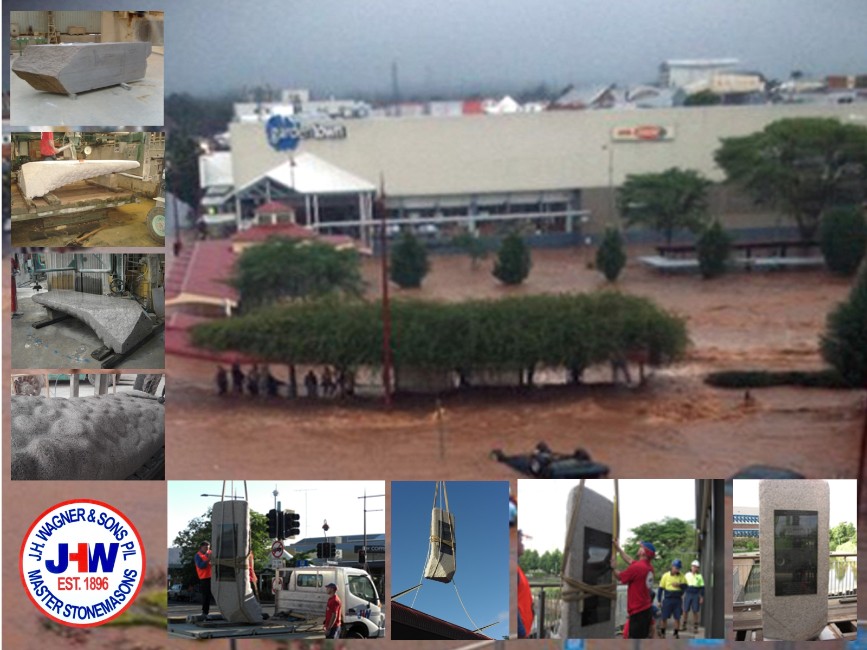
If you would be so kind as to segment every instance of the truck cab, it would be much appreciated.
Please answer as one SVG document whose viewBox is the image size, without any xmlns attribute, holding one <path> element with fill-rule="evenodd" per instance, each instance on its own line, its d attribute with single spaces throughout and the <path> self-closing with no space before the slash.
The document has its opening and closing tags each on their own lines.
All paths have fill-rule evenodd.
<svg viewBox="0 0 867 650">
<path fill-rule="evenodd" d="M 325 586 L 332 582 L 337 585 L 337 594 L 342 604 L 344 621 L 343 636 L 349 638 L 369 638 L 384 637 L 385 615 L 376 589 L 368 573 L 361 568 L 330 566 L 312 566 L 277 569 L 281 587 L 275 594 L 275 613 L 314 619 L 324 620 L 328 596 Z"/>
</svg>

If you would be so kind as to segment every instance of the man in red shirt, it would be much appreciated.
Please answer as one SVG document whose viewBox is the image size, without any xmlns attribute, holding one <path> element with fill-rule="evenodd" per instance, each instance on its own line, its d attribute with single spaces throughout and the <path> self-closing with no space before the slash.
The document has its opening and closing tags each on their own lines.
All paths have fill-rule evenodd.
<svg viewBox="0 0 867 650">
<path fill-rule="evenodd" d="M 42 160 L 57 160 L 57 151 L 54 145 L 54 136 L 53 132 L 41 132 L 40 152 L 42 156 Z"/>
<path fill-rule="evenodd" d="M 534 617 L 532 592 L 527 579 L 519 564 L 517 568 L 518 583 L 517 587 L 518 609 L 518 634 L 519 638 L 529 638 L 531 631 Z M 520 558 L 524 551 L 523 538 L 527 537 L 518 529 L 518 557 Z"/>
<path fill-rule="evenodd" d="M 341 627 L 343 623 L 342 603 L 339 597 L 336 593 L 337 587 L 335 583 L 330 583 L 325 587 L 329 597 L 326 608 L 326 613 L 324 625 L 324 629 L 326 633 L 326 638 L 339 638 Z"/>
<path fill-rule="evenodd" d="M 623 584 L 627 584 L 627 610 L 629 617 L 629 638 L 636 639 L 645 639 L 649 637 L 652 623 L 652 605 L 653 569 L 651 562 L 656 553 L 655 547 L 649 542 L 640 542 L 637 561 L 625 553 L 616 540 L 614 546 L 618 553 L 629 566 L 622 572 L 616 569 L 616 556 L 612 558 L 612 566 L 615 577 Z"/>
</svg>

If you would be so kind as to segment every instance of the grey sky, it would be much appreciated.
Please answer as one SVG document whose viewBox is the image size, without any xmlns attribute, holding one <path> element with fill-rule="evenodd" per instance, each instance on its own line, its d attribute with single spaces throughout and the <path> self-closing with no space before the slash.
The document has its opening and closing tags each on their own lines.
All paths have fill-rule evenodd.
<svg viewBox="0 0 867 650">
<path fill-rule="evenodd" d="M 511 0 L 295 0 L 264 0 L 253 4 L 239 0 L 181 0 L 149 3 L 148 9 L 166 9 L 166 91 L 215 95 L 244 86 L 268 83 L 273 87 L 309 87 L 318 93 L 391 92 L 391 61 L 398 61 L 401 90 L 405 94 L 428 88 L 470 94 L 479 89 L 528 87 L 544 81 L 555 87 L 569 83 L 640 82 L 656 79 L 658 63 L 667 58 L 737 57 L 744 68 L 757 69 L 772 77 L 785 78 L 796 68 L 815 75 L 867 73 L 867 51 L 862 30 L 867 23 L 867 2 L 860 0 L 626 0 L 537 0 L 528 3 Z M 121 9 L 129 6 L 116 0 L 66 0 L 64 9 Z M 43 8 L 44 1 L 15 0 L 5 4 L 15 9 Z"/>
</svg>

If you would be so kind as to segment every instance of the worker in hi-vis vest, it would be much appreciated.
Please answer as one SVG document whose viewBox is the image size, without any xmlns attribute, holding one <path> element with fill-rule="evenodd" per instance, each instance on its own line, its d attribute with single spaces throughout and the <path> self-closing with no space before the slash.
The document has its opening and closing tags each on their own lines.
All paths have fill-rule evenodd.
<svg viewBox="0 0 867 650">
<path fill-rule="evenodd" d="M 692 631 L 697 632 L 700 612 L 700 608 L 703 604 L 704 592 L 704 581 L 703 577 L 699 571 L 700 564 L 698 560 L 693 560 L 691 564 L 691 570 L 685 576 L 687 587 L 684 605 L 683 620 L 683 628 L 686 629 L 690 610 L 693 612 L 694 626 Z"/>
<path fill-rule="evenodd" d="M 665 573 L 659 581 L 658 598 L 662 606 L 662 612 L 659 632 L 661 638 L 665 638 L 667 620 L 673 617 L 673 638 L 679 638 L 680 620 L 682 616 L 682 598 L 686 585 L 685 576 L 681 573 L 682 565 L 681 559 L 676 559 L 672 562 L 670 571 Z"/>
<path fill-rule="evenodd" d="M 210 558 L 211 553 L 210 548 L 210 543 L 206 541 L 202 541 L 194 558 L 196 571 L 199 579 L 200 591 L 202 595 L 202 616 L 206 618 L 209 612 L 211 597 L 211 571 L 212 573 Z"/>
</svg>

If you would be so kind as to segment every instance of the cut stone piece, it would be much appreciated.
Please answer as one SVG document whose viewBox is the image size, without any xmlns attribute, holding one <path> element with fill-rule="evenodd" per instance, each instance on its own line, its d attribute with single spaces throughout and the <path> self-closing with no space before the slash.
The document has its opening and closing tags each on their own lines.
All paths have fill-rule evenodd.
<svg viewBox="0 0 867 650">
<path fill-rule="evenodd" d="M 248 502 L 240 500 L 228 500 L 215 503 L 212 510 L 212 519 L 211 562 L 212 567 L 211 590 L 222 616 L 231 623 L 261 623 L 263 619 L 260 606 L 251 589 L 249 577 L 250 523 Z"/>
<path fill-rule="evenodd" d="M 146 75 L 147 59 L 151 52 L 151 44 L 147 42 L 116 42 L 112 43 L 79 43 L 52 45 L 30 45 L 12 65 L 12 71 L 37 90 L 63 94 L 73 94 L 141 79 Z"/>
<path fill-rule="evenodd" d="M 801 641 L 814 639 L 828 623 L 829 536 L 830 488 L 824 480 L 762 480 L 759 486 L 759 512 L 762 619 L 763 637 L 769 640 Z"/>
<path fill-rule="evenodd" d="M 452 512 L 436 507 L 432 509 L 429 552 L 423 575 L 427 579 L 445 583 L 451 582 L 456 572 L 456 551 L 455 520 Z"/>
<path fill-rule="evenodd" d="M 164 446 L 164 405 L 146 393 L 135 391 L 117 394 L 66 399 L 41 397 L 11 396 L 11 475 L 13 480 L 123 480 L 138 470 Z"/>
<path fill-rule="evenodd" d="M 91 327 L 105 344 L 117 353 L 124 353 L 130 350 L 153 331 L 154 324 L 138 303 L 132 300 L 67 290 L 53 290 L 32 296 L 33 301 L 49 309 L 53 318 L 57 312 L 70 315 L 81 320 Z"/>
<path fill-rule="evenodd" d="M 71 183 L 112 173 L 125 171 L 138 168 L 140 164 L 136 161 L 120 160 L 86 160 L 84 161 L 41 161 L 25 163 L 21 168 L 19 176 L 19 186 L 23 194 L 30 199 L 42 196 L 55 189 Z"/>
<path fill-rule="evenodd" d="M 613 504 L 611 500 L 584 486 L 579 490 L 578 486 L 569 493 L 567 509 L 567 531 L 576 505 L 575 500 L 580 498 L 579 518 L 572 526 L 573 534 L 566 566 L 567 575 L 587 584 L 603 586 L 611 584 L 613 579 L 611 568 Z M 560 638 L 615 638 L 615 603 L 610 599 L 600 596 L 589 596 L 581 600 L 561 601 Z"/>
</svg>

